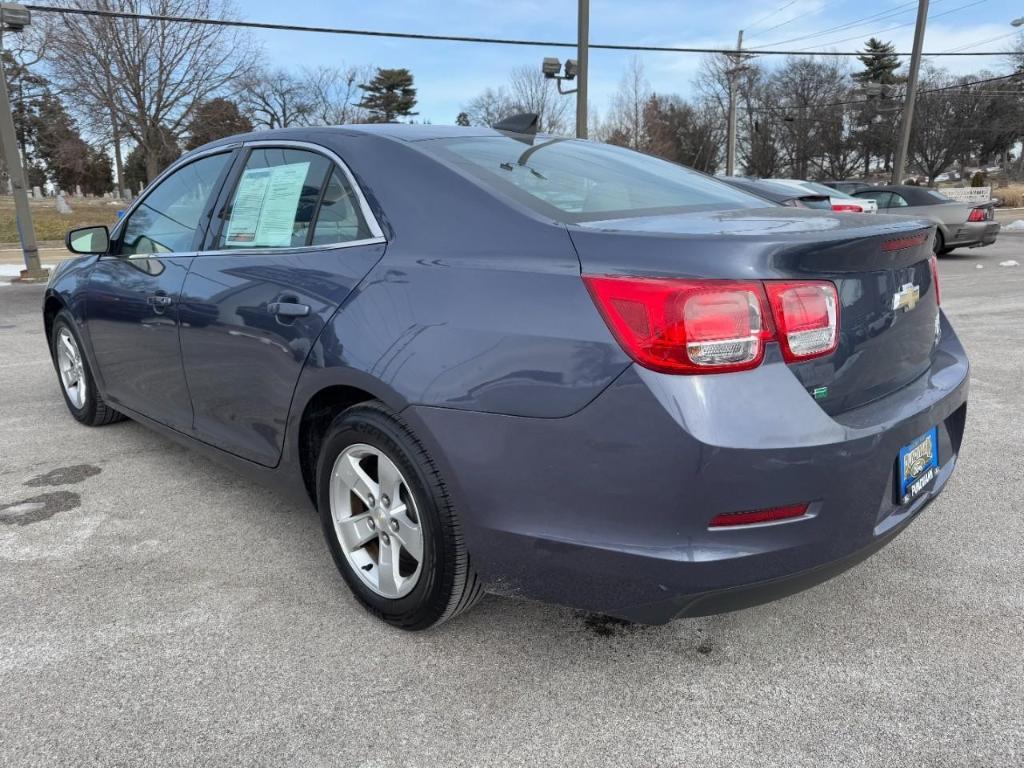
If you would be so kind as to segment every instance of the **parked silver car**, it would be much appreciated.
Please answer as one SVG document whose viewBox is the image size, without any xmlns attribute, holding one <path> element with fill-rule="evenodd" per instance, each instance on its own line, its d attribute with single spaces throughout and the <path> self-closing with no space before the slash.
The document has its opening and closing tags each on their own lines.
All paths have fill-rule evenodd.
<svg viewBox="0 0 1024 768">
<path fill-rule="evenodd" d="M 876 200 L 881 213 L 905 215 L 928 219 L 938 225 L 933 250 L 938 255 L 946 254 L 958 247 L 977 247 L 989 245 L 995 242 L 1001 226 L 995 220 L 992 204 L 974 206 L 949 199 L 936 189 L 907 185 L 889 185 L 862 190 L 853 194 L 858 198 Z"/>
</svg>

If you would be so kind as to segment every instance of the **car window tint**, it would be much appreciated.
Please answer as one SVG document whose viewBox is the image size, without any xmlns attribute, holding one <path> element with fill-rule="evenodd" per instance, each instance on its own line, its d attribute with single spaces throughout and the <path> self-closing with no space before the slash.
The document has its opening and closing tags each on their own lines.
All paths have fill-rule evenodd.
<svg viewBox="0 0 1024 768">
<path fill-rule="evenodd" d="M 557 220 L 572 222 L 685 209 L 733 209 L 770 207 L 771 203 L 712 178 L 660 159 L 612 145 L 580 141 L 539 137 L 530 143 L 503 136 L 445 140 L 422 147 L 423 151 L 435 153 L 493 190 L 506 194 L 533 210 Z"/>
<path fill-rule="evenodd" d="M 927 190 L 927 194 L 936 199 L 942 202 L 952 202 L 952 199 L 946 196 L 940 192 L 933 189 Z"/>
<path fill-rule="evenodd" d="M 191 251 L 194 246 L 196 231 L 214 187 L 230 159 L 230 152 L 199 159 L 177 170 L 160 182 L 140 203 L 130 215 L 125 225 L 121 239 L 120 254 L 129 256 Z"/>
<path fill-rule="evenodd" d="M 316 219 L 312 241 L 312 245 L 323 245 L 367 239 L 371 234 L 361 212 L 356 194 L 342 174 L 335 168 L 324 192 Z"/>
<path fill-rule="evenodd" d="M 890 201 L 888 206 L 889 208 L 910 207 L 906 199 L 897 193 L 890 193 Z"/>
<path fill-rule="evenodd" d="M 301 247 L 308 243 L 312 224 L 324 181 L 332 164 L 323 156 L 313 152 L 287 148 L 257 148 L 252 151 L 236 184 L 216 247 L 220 249 Z"/>
</svg>

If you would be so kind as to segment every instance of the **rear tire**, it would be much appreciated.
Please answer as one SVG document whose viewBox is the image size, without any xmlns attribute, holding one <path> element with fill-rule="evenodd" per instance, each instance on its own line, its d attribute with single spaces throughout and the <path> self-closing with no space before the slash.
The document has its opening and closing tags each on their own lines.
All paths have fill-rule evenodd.
<svg viewBox="0 0 1024 768">
<path fill-rule="evenodd" d="M 124 415 L 107 405 L 99 393 L 87 359 L 82 351 L 83 347 L 72 317 L 67 310 L 61 310 L 56 316 L 52 327 L 50 343 L 52 358 L 58 375 L 58 379 L 68 410 L 77 421 L 88 426 L 102 426 L 125 419 Z"/>
<path fill-rule="evenodd" d="M 338 568 L 354 595 L 370 612 L 394 626 L 408 630 L 422 630 L 444 622 L 477 604 L 484 591 L 471 565 L 459 522 L 440 473 L 420 442 L 400 417 L 379 403 L 363 403 L 339 413 L 326 433 L 318 459 L 316 481 L 318 509 L 328 546 Z"/>
</svg>

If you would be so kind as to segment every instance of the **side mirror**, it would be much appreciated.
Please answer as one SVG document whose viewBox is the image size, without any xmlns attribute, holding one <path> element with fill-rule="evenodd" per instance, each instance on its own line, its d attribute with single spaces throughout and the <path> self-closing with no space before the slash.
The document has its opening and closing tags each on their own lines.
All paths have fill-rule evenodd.
<svg viewBox="0 0 1024 768">
<path fill-rule="evenodd" d="M 109 232 L 107 226 L 94 226 L 75 229 L 68 232 L 66 236 L 65 243 L 68 250 L 73 253 L 86 255 L 91 254 L 104 254 L 109 251 L 110 243 Z"/>
</svg>

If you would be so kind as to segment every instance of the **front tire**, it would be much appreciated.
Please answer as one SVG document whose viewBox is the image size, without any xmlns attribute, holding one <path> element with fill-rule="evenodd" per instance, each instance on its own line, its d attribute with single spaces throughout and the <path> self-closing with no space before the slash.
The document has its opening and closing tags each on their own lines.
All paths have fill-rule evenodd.
<svg viewBox="0 0 1024 768">
<path fill-rule="evenodd" d="M 87 359 L 82 350 L 82 344 L 71 315 L 67 310 L 61 310 L 54 320 L 50 340 L 51 352 L 63 396 L 69 411 L 76 420 L 88 426 L 103 426 L 125 418 L 122 414 L 107 405 L 99 393 Z"/>
<path fill-rule="evenodd" d="M 945 242 L 944 237 L 941 231 L 937 229 L 935 235 L 933 246 L 933 252 L 937 257 L 946 253 L 945 248 Z"/>
<path fill-rule="evenodd" d="M 450 619 L 474 605 L 484 593 L 469 560 L 458 520 L 437 467 L 403 420 L 380 403 L 366 403 L 349 408 L 334 419 L 322 443 L 317 468 L 317 501 L 326 540 L 336 564 L 355 596 L 368 610 L 390 624 L 406 630 L 422 630 Z"/>
</svg>

